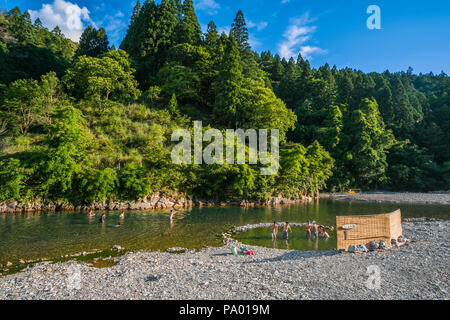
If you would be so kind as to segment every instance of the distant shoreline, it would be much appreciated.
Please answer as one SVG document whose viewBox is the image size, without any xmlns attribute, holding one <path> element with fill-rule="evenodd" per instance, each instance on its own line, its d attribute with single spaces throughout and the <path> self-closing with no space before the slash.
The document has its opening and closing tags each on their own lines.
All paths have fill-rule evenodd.
<svg viewBox="0 0 450 320">
<path fill-rule="evenodd" d="M 224 207 L 228 206 L 245 207 L 254 207 L 288 205 L 306 203 L 319 199 L 326 199 L 344 201 L 352 201 L 376 203 L 428 204 L 439 205 L 450 205 L 450 191 L 431 192 L 427 193 L 403 192 L 374 191 L 351 194 L 349 193 L 321 193 L 317 196 L 303 196 L 300 198 L 286 198 L 280 197 L 267 200 L 257 201 L 253 200 L 225 201 L 198 199 L 191 200 L 182 196 L 173 196 L 163 195 L 158 193 L 137 201 L 110 202 L 94 203 L 86 205 L 75 205 L 68 203 L 58 202 L 45 204 L 41 203 L 21 204 L 15 201 L 4 203 L 0 203 L 0 213 L 22 213 L 45 212 L 89 211 L 114 211 L 131 210 L 136 211 L 161 210 L 173 208 L 178 209 L 194 207 Z"/>
<path fill-rule="evenodd" d="M 399 192 L 378 191 L 374 192 L 366 192 L 350 194 L 351 193 L 323 193 L 319 196 L 323 199 L 327 199 L 343 201 L 356 201 L 361 202 L 384 203 L 420 204 L 449 205 L 450 205 L 450 192 L 443 191 L 426 193 L 408 192 Z"/>
<path fill-rule="evenodd" d="M 0 213 L 22 213 L 45 212 L 91 211 L 123 211 L 127 210 L 140 211 L 173 209 L 180 209 L 194 207 L 224 207 L 228 206 L 245 207 L 255 207 L 272 206 L 297 204 L 310 202 L 319 198 L 314 196 L 302 196 L 298 198 L 294 198 L 274 197 L 268 200 L 244 200 L 246 199 L 231 201 L 210 200 L 200 199 L 190 199 L 181 195 L 169 195 L 157 193 L 136 201 L 100 202 L 96 202 L 84 205 L 76 205 L 65 202 L 56 202 L 48 203 L 34 202 L 26 204 L 22 204 L 16 201 L 12 201 L 4 203 L 0 203 Z"/>
</svg>

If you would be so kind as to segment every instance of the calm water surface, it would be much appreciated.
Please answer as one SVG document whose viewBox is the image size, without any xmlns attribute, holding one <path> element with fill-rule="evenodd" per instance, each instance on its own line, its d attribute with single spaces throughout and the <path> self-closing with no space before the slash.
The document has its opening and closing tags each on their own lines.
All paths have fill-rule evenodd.
<svg viewBox="0 0 450 320">
<path fill-rule="evenodd" d="M 98 223 L 100 212 L 93 218 L 87 217 L 86 213 L 75 212 L 69 213 L 0 214 L 0 262 L 44 258 L 54 258 L 62 255 L 97 249 L 110 249 L 115 243 L 127 249 L 165 250 L 172 247 L 198 248 L 221 245 L 220 233 L 227 231 L 232 226 L 275 221 L 304 222 L 308 220 L 316 220 L 319 224 L 335 226 L 335 215 L 373 214 L 390 212 L 400 208 L 404 217 L 433 217 L 443 219 L 450 219 L 450 206 L 428 205 L 408 205 L 350 202 L 321 200 L 310 204 L 278 207 L 258 208 L 215 207 L 193 208 L 176 214 L 173 224 L 168 221 L 168 211 L 140 212 L 127 212 L 121 228 L 112 228 L 108 226 L 119 222 L 119 212 L 108 213 L 105 226 Z M 293 228 L 293 233 L 288 241 L 278 240 L 272 243 L 269 229 L 257 229 L 235 235 L 243 243 L 270 247 L 306 250 L 323 250 L 337 247 L 335 235 L 332 231 L 328 240 L 306 240 L 304 236 L 304 228 Z"/>
</svg>

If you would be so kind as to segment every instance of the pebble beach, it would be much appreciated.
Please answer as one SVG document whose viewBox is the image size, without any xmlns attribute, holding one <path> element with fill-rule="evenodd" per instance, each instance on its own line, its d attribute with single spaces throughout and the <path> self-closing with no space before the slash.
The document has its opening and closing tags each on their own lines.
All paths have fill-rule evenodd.
<svg viewBox="0 0 450 320">
<path fill-rule="evenodd" d="M 423 193 L 403 192 L 395 192 L 379 191 L 377 192 L 368 192 L 349 194 L 351 193 L 324 193 L 319 196 L 323 199 L 327 198 L 332 200 L 355 201 L 382 203 L 392 203 L 415 204 L 450 205 L 450 192 L 447 191 Z"/>
<path fill-rule="evenodd" d="M 40 263 L 16 274 L 0 277 L 0 299 L 50 299 L 93 299 L 244 299 L 401 299 L 449 299 L 450 254 L 448 233 L 450 222 L 425 219 L 413 219 L 403 223 L 404 236 L 412 240 L 410 244 L 383 252 L 377 251 L 362 254 L 340 253 L 333 251 L 292 251 L 249 246 L 255 256 L 235 256 L 231 254 L 229 246 L 209 247 L 199 251 L 187 251 L 183 253 L 153 252 L 130 252 L 118 259 L 118 263 L 111 267 L 98 269 L 83 263 L 69 262 L 52 264 Z M 374 269 L 379 270 L 379 286 L 374 286 L 370 278 Z"/>
</svg>

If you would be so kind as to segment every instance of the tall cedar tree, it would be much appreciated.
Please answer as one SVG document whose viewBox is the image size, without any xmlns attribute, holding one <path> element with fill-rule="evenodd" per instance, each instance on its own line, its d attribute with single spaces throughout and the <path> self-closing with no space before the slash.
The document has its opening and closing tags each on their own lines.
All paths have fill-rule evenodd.
<svg viewBox="0 0 450 320">
<path fill-rule="evenodd" d="M 243 12 L 240 9 L 237 13 L 237 14 L 231 27 L 230 33 L 234 38 L 240 51 L 243 52 L 250 48 L 248 41 L 249 38 L 245 20 Z"/>
<path fill-rule="evenodd" d="M 97 57 L 109 51 L 108 50 L 109 42 L 104 28 L 101 28 L 97 31 L 94 27 L 88 26 L 84 31 L 81 36 L 78 48 L 75 55 L 76 57 L 85 55 L 91 57 Z"/>
<path fill-rule="evenodd" d="M 232 34 L 229 38 L 217 80 L 215 84 L 215 91 L 216 95 L 214 107 L 214 115 L 215 119 L 219 124 L 233 128 L 236 126 L 237 116 L 240 106 L 240 93 L 243 81 L 242 66 L 241 68 L 239 50 Z"/>
<path fill-rule="evenodd" d="M 177 29 L 177 41 L 180 43 L 187 43 L 191 44 L 196 45 L 200 44 L 202 35 L 201 29 L 196 15 L 194 9 L 192 0 L 185 0 L 182 10 L 182 19 Z"/>
</svg>

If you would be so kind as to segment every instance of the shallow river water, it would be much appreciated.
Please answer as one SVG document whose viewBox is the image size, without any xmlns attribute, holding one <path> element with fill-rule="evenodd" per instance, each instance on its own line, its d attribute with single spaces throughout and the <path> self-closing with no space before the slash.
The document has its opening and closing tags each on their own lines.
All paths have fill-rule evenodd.
<svg viewBox="0 0 450 320">
<path fill-rule="evenodd" d="M 62 255 L 98 249 L 109 249 L 115 244 L 131 250 L 145 249 L 150 250 L 165 250 L 172 247 L 197 248 L 221 245 L 220 233 L 227 231 L 233 226 L 277 221 L 302 222 L 315 219 L 319 224 L 335 226 L 335 215 L 372 214 L 391 212 L 399 208 L 402 210 L 402 217 L 431 217 L 443 219 L 450 219 L 450 205 L 409 205 L 334 201 L 325 199 L 308 204 L 274 207 L 247 208 L 231 207 L 206 207 L 183 210 L 176 214 L 173 223 L 170 224 L 168 211 L 128 212 L 120 228 L 109 227 L 119 223 L 119 212 L 107 212 L 106 224 L 102 225 L 97 222 L 101 214 L 97 212 L 95 217 L 90 218 L 84 213 L 79 212 L 18 214 L 0 214 L 0 262 L 45 258 L 55 258 Z M 257 229 L 237 234 L 236 238 L 243 243 L 284 249 L 317 250 L 331 249 L 336 247 L 335 233 L 331 232 L 329 240 L 305 240 L 303 228 L 294 228 L 288 241 L 282 240 L 279 233 L 279 240 L 272 242 L 269 229 Z"/>
</svg>

